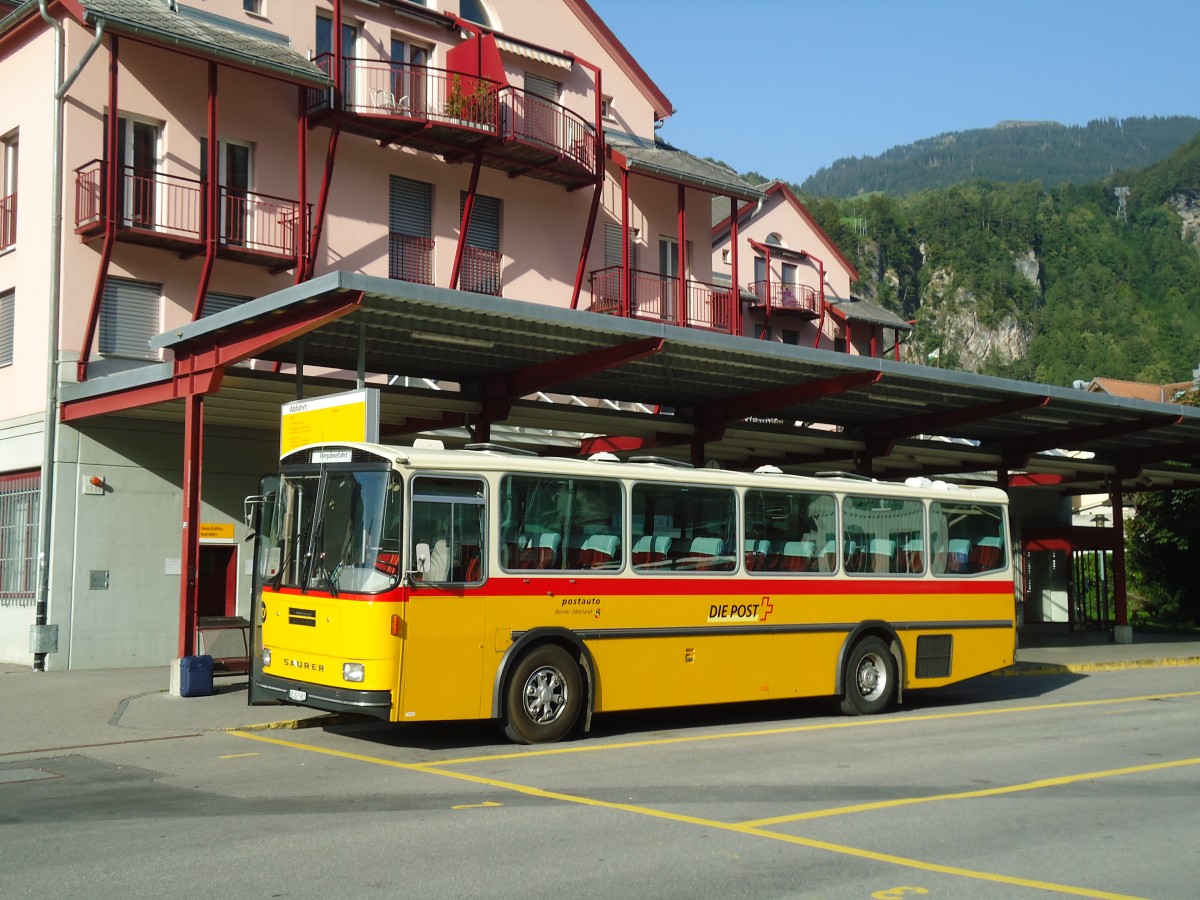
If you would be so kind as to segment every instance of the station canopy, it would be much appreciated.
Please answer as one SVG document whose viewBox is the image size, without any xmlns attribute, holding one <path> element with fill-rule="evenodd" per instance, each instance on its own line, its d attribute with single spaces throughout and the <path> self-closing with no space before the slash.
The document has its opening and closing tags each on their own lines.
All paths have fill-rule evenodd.
<svg viewBox="0 0 1200 900">
<path fill-rule="evenodd" d="M 652 455 L 739 469 L 771 464 L 791 473 L 855 472 L 893 481 L 913 476 L 1040 487 L 1066 494 L 1200 486 L 1200 408 L 1130 399 L 822 350 L 336 271 L 161 334 L 150 342 L 174 360 L 62 387 L 63 420 L 77 423 L 100 413 L 181 420 L 184 395 L 205 393 L 205 423 L 276 429 L 282 403 L 348 389 L 346 374 L 380 388 L 381 439 L 399 444 L 429 431 L 466 443 L 468 426 L 489 423 L 492 440 L 540 444 L 544 453 L 571 454 L 608 449 L 623 455 Z M 340 373 L 340 378 L 291 375 L 294 366 Z M 249 358 L 282 364 L 249 368 L 234 365 Z"/>
</svg>

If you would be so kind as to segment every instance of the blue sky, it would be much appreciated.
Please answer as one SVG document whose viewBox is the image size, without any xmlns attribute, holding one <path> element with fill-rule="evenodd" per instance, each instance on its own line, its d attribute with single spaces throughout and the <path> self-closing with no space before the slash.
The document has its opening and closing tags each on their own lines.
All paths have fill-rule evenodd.
<svg viewBox="0 0 1200 900">
<path fill-rule="evenodd" d="M 741 172 L 751 170 L 798 183 L 840 157 L 876 155 L 893 146 L 946 132 L 991 126 L 1003 120 L 1051 120 L 1070 125 L 1113 116 L 1200 115 L 1200 60 L 1194 50 L 1200 27 L 1200 0 L 730 0 L 590 0 L 592 6 L 669 98 L 677 110 L 660 132 L 668 141 L 695 154 L 720 158 Z"/>
</svg>

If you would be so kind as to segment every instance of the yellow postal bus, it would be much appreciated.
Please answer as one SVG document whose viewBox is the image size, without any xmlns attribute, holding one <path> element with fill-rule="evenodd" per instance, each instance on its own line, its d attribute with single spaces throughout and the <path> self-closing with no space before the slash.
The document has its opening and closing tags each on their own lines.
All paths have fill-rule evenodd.
<svg viewBox="0 0 1200 900">
<path fill-rule="evenodd" d="M 750 473 L 694 468 L 661 459 L 552 459 L 488 445 L 457 451 L 354 443 L 304 447 L 286 456 L 251 508 L 257 508 L 258 635 L 251 681 L 252 702 L 271 700 L 401 722 L 496 718 L 515 742 L 554 742 L 602 712 L 780 698 L 838 696 L 848 714 L 876 713 L 900 700 L 904 690 L 942 686 L 1010 665 L 1015 645 L 1013 578 L 1004 492 L 916 480 L 900 485 L 847 476 L 814 478 L 787 475 L 769 467 Z"/>
</svg>

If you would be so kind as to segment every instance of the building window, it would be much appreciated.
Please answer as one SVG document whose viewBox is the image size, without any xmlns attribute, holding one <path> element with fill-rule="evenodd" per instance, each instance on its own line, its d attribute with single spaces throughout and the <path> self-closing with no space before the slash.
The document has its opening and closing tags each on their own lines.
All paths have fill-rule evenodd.
<svg viewBox="0 0 1200 900">
<path fill-rule="evenodd" d="M 160 301 L 163 285 L 118 278 L 107 278 L 100 306 L 99 350 L 104 355 L 151 360 L 158 359 L 158 354 L 150 349 L 149 340 L 160 332 Z"/>
<path fill-rule="evenodd" d="M 498 198 L 477 194 L 474 200 L 459 279 L 460 290 L 499 296 L 501 292 L 501 277 L 500 226 L 502 215 L 502 201 Z M 468 195 L 465 191 L 460 193 L 460 218 Z"/>
<path fill-rule="evenodd" d="M 16 605 L 32 605 L 36 586 L 37 526 L 40 486 L 40 474 L 35 472 L 0 475 L 0 600 L 28 600 L 28 604 L 20 603 Z"/>
<path fill-rule="evenodd" d="M 614 119 L 615 117 L 613 109 L 613 98 L 604 95 L 601 102 L 601 115 L 603 119 L 608 120 Z"/>
<path fill-rule="evenodd" d="M 17 186 L 17 169 L 18 147 L 17 133 L 15 131 L 0 138 L 0 252 L 15 244 L 16 238 Z"/>
<path fill-rule="evenodd" d="M 12 366 L 13 360 L 15 317 L 15 290 L 11 290 L 4 292 L 0 292 L 0 367 Z"/>
<path fill-rule="evenodd" d="M 459 14 L 463 19 L 491 28 L 493 25 L 491 18 L 482 0 L 460 0 L 460 9 Z"/>
<path fill-rule="evenodd" d="M 730 265 L 731 259 L 731 254 L 730 250 L 726 248 L 721 250 L 721 260 L 722 264 L 726 265 Z"/>
<path fill-rule="evenodd" d="M 244 11 L 252 15 L 259 16 L 265 15 L 264 4 L 264 0 L 243 0 L 243 7 Z"/>
<path fill-rule="evenodd" d="M 255 202 L 250 191 L 253 175 L 253 146 L 244 142 L 222 139 L 218 141 L 220 226 L 220 236 L 223 244 L 237 246 L 245 246 L 252 231 Z M 202 183 L 208 183 L 208 139 L 203 136 L 200 140 L 200 178 Z"/>
<path fill-rule="evenodd" d="M 391 176 L 389 195 L 389 278 L 424 284 L 433 284 L 432 265 L 433 246 L 431 217 L 432 203 L 432 184 L 398 176 Z"/>
<path fill-rule="evenodd" d="M 161 127 L 158 123 L 122 117 L 118 123 L 118 164 L 121 174 L 119 184 L 121 192 L 120 204 L 123 216 L 123 226 L 155 230 L 163 217 L 159 207 L 165 193 L 160 183 Z"/>
</svg>

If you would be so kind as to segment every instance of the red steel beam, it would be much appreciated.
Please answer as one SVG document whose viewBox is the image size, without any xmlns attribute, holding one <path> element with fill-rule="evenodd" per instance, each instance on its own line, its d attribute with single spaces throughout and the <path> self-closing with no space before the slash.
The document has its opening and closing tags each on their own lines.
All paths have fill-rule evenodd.
<svg viewBox="0 0 1200 900">
<path fill-rule="evenodd" d="M 244 326 L 226 342 L 219 340 L 194 347 L 177 347 L 171 379 L 130 390 L 64 403 L 61 407 L 61 422 L 71 422 L 186 397 L 212 393 L 219 389 L 224 370 L 239 361 L 254 357 L 356 311 L 361 305 L 363 294 L 359 293 L 332 295 L 315 305 L 289 311 L 278 316 L 264 318 Z"/>
<path fill-rule="evenodd" d="M 482 151 L 475 154 L 466 198 L 464 202 L 460 225 L 460 233 L 455 253 L 449 287 L 456 290 L 458 286 L 462 259 L 467 242 L 469 229 L 482 161 Z"/>
<path fill-rule="evenodd" d="M 207 118 L 208 144 L 206 150 L 207 180 L 203 187 L 202 218 L 204 225 L 205 256 L 193 308 L 193 321 L 199 320 L 202 316 L 217 250 L 219 230 L 219 155 L 218 132 L 218 70 L 215 62 L 208 62 L 208 95 Z"/>
<path fill-rule="evenodd" d="M 1165 415 L 1144 417 L 1123 423 L 1110 423 L 1071 429 L 1063 429 L 1026 436 L 1002 442 L 1003 456 L 1010 469 L 1024 468 L 1029 457 L 1040 451 L 1057 448 L 1067 448 L 1106 438 L 1121 436 L 1179 424 L 1183 421 L 1183 416 Z"/>
<path fill-rule="evenodd" d="M 77 381 L 86 381 L 89 361 L 99 319 L 99 313 L 111 258 L 117 225 L 118 141 L 119 106 L 118 99 L 119 38 L 114 34 L 110 38 L 108 109 L 105 138 L 104 195 L 104 237 L 93 296 L 77 367 Z"/>
<path fill-rule="evenodd" d="M 182 516 L 182 550 L 180 592 L 179 657 L 185 657 L 194 654 L 199 594 L 199 537 L 201 496 L 201 479 L 203 452 L 203 395 L 188 395 L 185 402 Z"/>
<path fill-rule="evenodd" d="M 825 379 L 777 387 L 754 393 L 740 395 L 697 406 L 695 412 L 696 425 L 718 432 L 713 440 L 719 439 L 728 423 L 750 417 L 762 416 L 801 401 L 813 400 L 845 392 L 877 383 L 882 379 L 882 371 L 850 373 Z"/>
<path fill-rule="evenodd" d="M 555 359 L 512 372 L 491 377 L 481 384 L 484 407 L 482 417 L 487 422 L 501 421 L 506 418 L 513 402 L 519 397 L 552 387 L 570 379 L 594 374 L 631 363 L 661 351 L 665 345 L 664 338 L 647 338 L 568 357 Z"/>
</svg>

